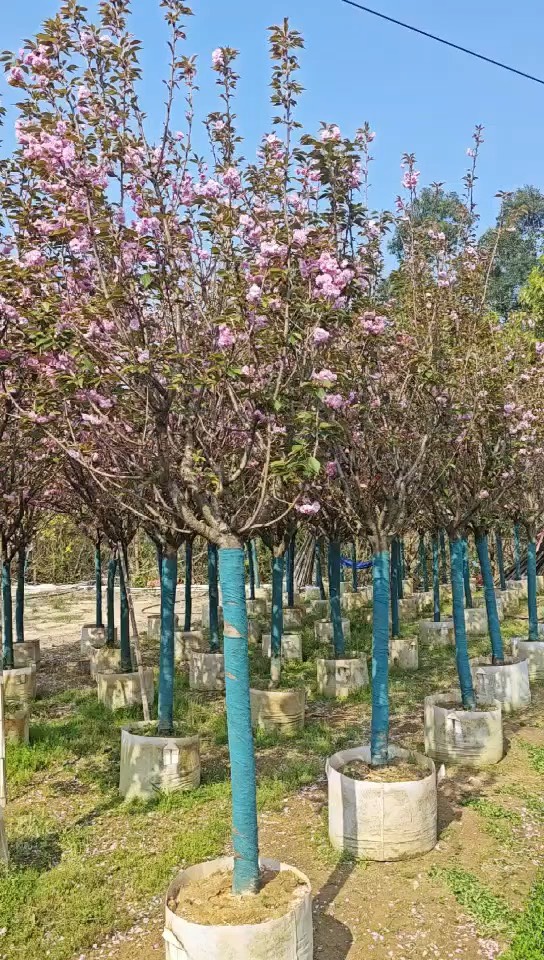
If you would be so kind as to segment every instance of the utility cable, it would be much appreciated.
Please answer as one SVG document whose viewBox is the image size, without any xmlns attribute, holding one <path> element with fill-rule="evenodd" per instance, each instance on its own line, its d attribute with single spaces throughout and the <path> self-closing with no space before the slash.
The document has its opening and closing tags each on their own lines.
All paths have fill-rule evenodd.
<svg viewBox="0 0 544 960">
<path fill-rule="evenodd" d="M 358 3 L 353 0 L 341 0 L 341 2 L 386 21 L 394 24 L 456 50 L 464 53 L 517 75 L 530 80 L 544 86 L 544 80 L 524 72 L 501 62 L 449 41 L 413 26 L 386 15 L 380 12 Z"/>
</svg>

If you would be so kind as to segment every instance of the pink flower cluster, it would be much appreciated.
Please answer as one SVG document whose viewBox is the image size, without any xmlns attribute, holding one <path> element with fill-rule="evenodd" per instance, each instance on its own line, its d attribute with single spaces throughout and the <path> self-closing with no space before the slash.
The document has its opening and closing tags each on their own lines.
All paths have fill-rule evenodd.
<svg viewBox="0 0 544 960">
<path fill-rule="evenodd" d="M 333 255 L 324 250 L 315 264 L 316 277 L 314 282 L 317 296 L 321 296 L 337 306 L 341 306 L 345 303 L 342 295 L 354 276 L 354 272 L 348 265 L 347 261 L 343 261 L 341 265 Z"/>
<path fill-rule="evenodd" d="M 304 502 L 296 506 L 296 509 L 299 514 L 306 516 L 310 516 L 315 515 L 320 511 L 321 507 L 318 501 L 314 501 L 312 502 Z"/>
<path fill-rule="evenodd" d="M 360 321 L 362 328 L 365 333 L 376 335 L 382 334 L 388 325 L 388 321 L 386 317 L 376 315 L 376 312 L 368 311 L 363 314 Z"/>
</svg>

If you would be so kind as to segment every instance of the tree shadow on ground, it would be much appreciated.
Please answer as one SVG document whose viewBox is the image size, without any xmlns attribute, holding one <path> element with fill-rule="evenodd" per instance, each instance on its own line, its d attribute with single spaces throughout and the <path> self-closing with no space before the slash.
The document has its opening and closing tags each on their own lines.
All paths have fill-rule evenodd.
<svg viewBox="0 0 544 960">
<path fill-rule="evenodd" d="M 336 898 L 356 867 L 356 861 L 340 861 L 313 901 L 314 927 L 314 945 L 317 955 L 322 957 L 326 960 L 344 960 L 347 956 L 353 943 L 353 937 L 349 928 L 334 917 L 330 911 Z"/>
<path fill-rule="evenodd" d="M 59 832 L 53 832 L 42 835 L 17 839 L 8 842 L 10 866 L 26 869 L 33 869 L 41 873 L 50 870 L 59 864 L 62 854 L 62 850 L 59 843 Z"/>
</svg>

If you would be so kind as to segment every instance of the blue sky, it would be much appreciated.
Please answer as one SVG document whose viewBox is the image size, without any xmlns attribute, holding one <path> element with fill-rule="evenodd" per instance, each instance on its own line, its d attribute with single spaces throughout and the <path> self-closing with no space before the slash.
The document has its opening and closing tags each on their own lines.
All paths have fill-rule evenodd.
<svg viewBox="0 0 544 960">
<path fill-rule="evenodd" d="M 413 35 L 334 0 L 195 0 L 187 50 L 198 55 L 201 67 L 199 104 L 201 115 L 216 107 L 214 78 L 209 69 L 211 51 L 222 44 L 239 48 L 241 81 L 237 106 L 245 156 L 253 157 L 259 136 L 269 128 L 267 27 L 287 15 L 305 37 L 301 76 L 305 89 L 298 116 L 308 130 L 317 129 L 320 120 L 338 123 L 343 131 L 350 132 L 367 118 L 376 131 L 371 202 L 375 207 L 391 207 L 400 184 L 400 159 L 403 152 L 416 152 L 423 181 L 445 180 L 448 188 L 456 189 L 466 166 L 465 152 L 476 122 L 486 127 L 480 170 L 479 199 L 483 224 L 493 221 L 497 207 L 495 192 L 532 182 L 544 189 L 544 88 Z M 369 5 L 533 74 L 543 76 L 542 39 L 544 32 L 544 4 L 537 0 L 451 0 L 448 4 L 431 0 L 368 0 Z M 160 81 L 165 49 L 158 0 L 134 0 L 133 33 L 145 39 L 143 100 L 152 124 L 163 103 Z M 56 11 L 59 0 L 6 1 L 2 13 L 1 47 L 15 49 L 38 29 L 42 20 Z M 0 89 L 9 103 L 14 95 L 1 78 Z"/>
</svg>

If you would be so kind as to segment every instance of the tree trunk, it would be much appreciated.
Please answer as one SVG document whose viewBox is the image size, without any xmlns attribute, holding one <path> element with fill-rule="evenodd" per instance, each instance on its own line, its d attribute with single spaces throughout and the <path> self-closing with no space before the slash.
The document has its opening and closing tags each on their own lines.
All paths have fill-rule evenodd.
<svg viewBox="0 0 544 960">
<path fill-rule="evenodd" d="M 442 584 L 447 585 L 448 580 L 447 561 L 445 535 L 443 530 L 441 530 L 439 535 L 440 543 L 441 565 L 441 580 Z"/>
<path fill-rule="evenodd" d="M 319 538 L 317 538 L 315 546 L 315 585 L 319 588 L 321 600 L 327 599 L 322 575 L 321 556 L 321 543 Z"/>
<path fill-rule="evenodd" d="M 174 728 L 173 708 L 174 704 L 175 648 L 175 610 L 177 575 L 177 549 L 168 544 L 163 552 L 161 570 L 160 637 L 158 718 L 157 731 L 159 736 L 167 736 L 173 734 Z"/>
<path fill-rule="evenodd" d="M 398 578 L 399 574 L 398 557 L 398 542 L 395 537 L 392 542 L 390 565 L 390 594 L 391 612 L 392 636 L 397 638 L 400 634 L 399 611 L 399 595 Z"/>
<path fill-rule="evenodd" d="M 272 567 L 272 609 L 271 632 L 271 678 L 273 683 L 279 682 L 281 670 L 281 646 L 283 631 L 283 587 L 284 565 L 284 555 L 279 556 L 273 556 Z"/>
<path fill-rule="evenodd" d="M 25 546 L 20 546 L 18 553 L 16 599 L 15 610 L 16 632 L 16 643 L 23 643 L 25 638 L 24 627 L 25 595 L 26 552 Z"/>
<path fill-rule="evenodd" d="M 288 563 L 287 564 L 287 608 L 294 609 L 294 591 L 295 569 L 295 538 L 294 534 L 289 543 L 287 554 Z"/>
<path fill-rule="evenodd" d="M 184 631 L 191 631 L 192 609 L 192 542 L 186 539 L 185 546 L 185 600 Z"/>
<path fill-rule="evenodd" d="M 420 573 L 421 579 L 421 584 L 424 592 L 427 592 L 429 588 L 426 551 L 424 535 L 420 535 L 418 548 L 419 552 Z"/>
<path fill-rule="evenodd" d="M 218 558 L 217 547 L 213 544 L 208 544 L 208 574 L 209 596 L 209 613 L 210 635 L 210 651 L 215 653 L 219 651 L 220 642 L 219 635 L 219 603 L 218 580 Z"/>
<path fill-rule="evenodd" d="M 98 539 L 95 546 L 95 621 L 97 627 L 103 627 L 102 585 L 102 575 L 101 552 L 101 548 L 100 539 Z"/>
<path fill-rule="evenodd" d="M 498 614 L 493 575 L 490 561 L 488 539 L 486 533 L 478 533 L 476 537 L 476 544 L 483 582 L 485 599 L 488 621 L 488 627 L 491 643 L 493 664 L 500 665 L 504 663 L 504 654 L 502 638 Z"/>
<path fill-rule="evenodd" d="M 340 598 L 340 543 L 336 540 L 329 541 L 328 556 L 330 608 L 333 631 L 333 638 L 335 658 L 339 659 L 343 657 L 345 652 L 345 643 L 342 622 Z"/>
<path fill-rule="evenodd" d="M 395 550 L 397 573 L 397 591 L 398 599 L 400 600 L 404 599 L 403 574 L 403 561 L 402 556 L 403 552 L 402 541 L 398 538 L 396 538 L 395 543 L 396 543 Z"/>
<path fill-rule="evenodd" d="M 258 892 L 259 877 L 255 758 L 251 722 L 249 684 L 248 634 L 245 592 L 244 553 L 242 544 L 233 539 L 228 546 L 222 546 L 219 552 L 219 569 L 224 611 L 224 649 L 227 723 L 232 785 L 232 839 L 234 856 L 233 893 L 237 895 Z"/>
<path fill-rule="evenodd" d="M 389 715 L 389 621 L 390 585 L 390 557 L 388 549 L 373 553 L 372 577 L 373 581 L 372 664 L 372 708 L 371 731 L 371 763 L 375 766 L 382 766 L 388 763 Z"/>
<path fill-rule="evenodd" d="M 463 576 L 464 586 L 465 604 L 468 609 L 472 609 L 474 605 L 471 589 L 468 544 L 467 539 L 462 539 L 463 563 Z"/>
<path fill-rule="evenodd" d="M 495 535 L 496 547 L 496 554 L 500 585 L 500 589 L 503 591 L 507 589 L 505 572 L 503 547 L 502 538 L 499 530 L 497 530 Z"/>
<path fill-rule="evenodd" d="M 537 607 L 536 555 L 536 546 L 534 538 L 531 532 L 529 535 L 527 547 L 527 578 L 528 600 L 529 626 L 529 641 L 535 641 L 539 640 L 538 616 Z"/>
<path fill-rule="evenodd" d="M 133 672 L 133 668 L 130 643 L 130 633 L 129 610 L 127 592 L 125 578 L 123 572 L 123 564 L 119 564 L 120 596 L 120 669 L 121 673 L 129 673 Z M 127 568 L 127 559 L 125 555 L 125 566 Z"/>
<path fill-rule="evenodd" d="M 358 592 L 358 582 L 357 559 L 357 548 L 355 540 L 352 543 L 352 587 L 354 593 Z"/>
<path fill-rule="evenodd" d="M 257 589 L 261 587 L 259 563 L 257 548 L 256 540 L 251 540 L 251 547 L 253 558 L 254 573 L 255 581 L 255 585 Z"/>
<path fill-rule="evenodd" d="M 3 812 L 7 803 L 6 768 L 5 733 L 4 725 L 5 711 L 4 688 L 2 674 L 2 663 L 0 658 L 0 860 L 7 865 L 9 861 L 9 854 Z"/>
<path fill-rule="evenodd" d="M 252 548 L 251 541 L 248 541 L 247 546 L 248 567 L 249 573 L 249 588 L 250 586 L 249 598 L 254 601 L 255 598 L 255 583 L 254 568 L 253 553 Z"/>
<path fill-rule="evenodd" d="M 463 575 L 464 561 L 464 542 L 459 536 L 450 540 L 450 558 L 452 593 L 453 613 L 456 653 L 456 662 L 460 685 L 463 705 L 467 709 L 475 709 L 475 699 L 469 662 L 464 609 L 464 579 Z"/>
<path fill-rule="evenodd" d="M 521 556 L 520 533 L 519 523 L 514 525 L 514 553 L 515 575 L 516 580 L 521 580 L 522 577 L 521 572 Z"/>
<path fill-rule="evenodd" d="M 432 541 L 433 576 L 433 596 L 434 618 L 434 622 L 440 622 L 441 618 L 440 601 L 440 583 L 439 560 L 439 540 L 437 536 L 433 536 Z"/>
<path fill-rule="evenodd" d="M 116 554 L 112 551 L 108 565 L 107 592 L 107 622 L 106 645 L 112 649 L 115 645 L 115 580 L 117 564 Z"/>
<path fill-rule="evenodd" d="M 14 665 L 13 636 L 12 601 L 11 578 L 10 562 L 4 557 L 2 565 L 2 596 L 4 627 L 3 638 L 3 661 L 4 669 L 13 669 Z"/>
</svg>

